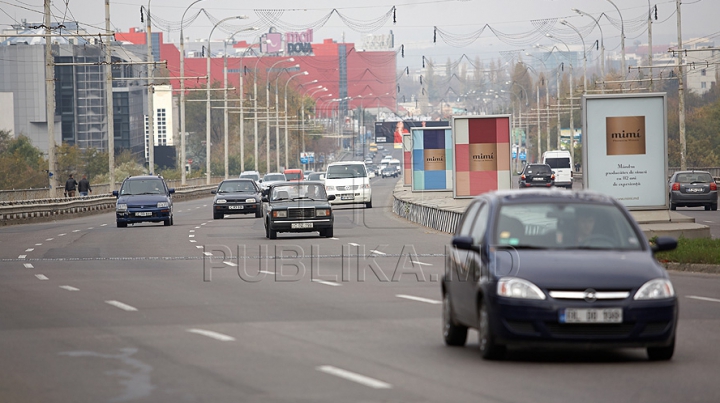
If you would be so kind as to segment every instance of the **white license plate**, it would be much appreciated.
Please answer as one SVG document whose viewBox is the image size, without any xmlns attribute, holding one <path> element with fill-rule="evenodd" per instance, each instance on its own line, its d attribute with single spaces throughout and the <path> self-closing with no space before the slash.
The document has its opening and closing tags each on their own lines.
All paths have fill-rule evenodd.
<svg viewBox="0 0 720 403">
<path fill-rule="evenodd" d="M 291 226 L 292 229 L 302 229 L 313 228 L 313 223 L 292 223 Z"/>
<path fill-rule="evenodd" d="M 341 195 L 340 199 L 343 200 L 353 200 L 354 198 L 354 196 L 350 195 Z"/>
<path fill-rule="evenodd" d="M 694 193 L 702 192 L 702 189 L 698 188 L 691 188 L 686 191 Z"/>
<path fill-rule="evenodd" d="M 231 205 L 227 207 L 230 209 L 242 209 L 245 207 L 241 205 Z"/>
<path fill-rule="evenodd" d="M 543 181 L 546 179 L 541 177 L 537 177 L 532 179 L 534 180 L 532 181 Z"/>
<path fill-rule="evenodd" d="M 145 216 L 151 216 L 152 214 L 152 212 L 136 212 L 135 215 L 136 216 L 140 217 Z"/>
<path fill-rule="evenodd" d="M 568 308 L 560 311 L 559 319 L 560 323 L 622 323 L 622 308 L 587 309 Z"/>
</svg>

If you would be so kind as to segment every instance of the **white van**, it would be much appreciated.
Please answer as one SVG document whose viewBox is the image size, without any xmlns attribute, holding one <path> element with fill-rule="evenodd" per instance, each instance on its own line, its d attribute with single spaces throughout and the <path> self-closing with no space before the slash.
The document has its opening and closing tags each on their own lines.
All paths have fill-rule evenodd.
<svg viewBox="0 0 720 403">
<path fill-rule="evenodd" d="M 364 163 L 359 161 L 343 161 L 329 164 L 325 176 L 325 184 L 327 195 L 335 195 L 335 199 L 329 202 L 333 205 L 340 204 L 365 204 L 365 208 L 372 208 L 372 193 L 366 167 Z"/>
<path fill-rule="evenodd" d="M 542 159 L 542 163 L 550 166 L 555 176 L 555 186 L 571 189 L 573 181 L 573 163 L 571 155 L 569 151 L 559 150 L 552 151 L 547 151 L 543 153 Z"/>
</svg>

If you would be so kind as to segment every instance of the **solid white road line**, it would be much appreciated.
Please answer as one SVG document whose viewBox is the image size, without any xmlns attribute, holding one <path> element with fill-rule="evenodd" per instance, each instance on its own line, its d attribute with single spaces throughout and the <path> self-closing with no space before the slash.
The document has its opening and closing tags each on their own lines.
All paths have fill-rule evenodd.
<svg viewBox="0 0 720 403">
<path fill-rule="evenodd" d="M 49 280 L 49 278 L 42 274 L 37 274 L 34 276 L 40 280 Z"/>
<path fill-rule="evenodd" d="M 235 338 L 227 335 L 212 331 L 201 329 L 187 329 L 188 332 L 197 334 L 212 338 L 221 341 L 235 341 Z"/>
<path fill-rule="evenodd" d="M 58 287 L 69 291 L 79 291 L 79 289 L 71 286 L 65 285 L 61 286 Z"/>
<path fill-rule="evenodd" d="M 356 373 L 328 365 L 324 365 L 316 368 L 319 371 L 332 375 L 367 386 L 376 389 L 391 389 L 392 385 L 388 383 L 372 378 Z"/>
<path fill-rule="evenodd" d="M 401 298 L 416 301 L 433 304 L 440 304 L 443 302 L 442 301 L 425 298 L 408 295 L 399 294 L 395 296 Z"/>
<path fill-rule="evenodd" d="M 375 250 L 371 250 L 370 252 L 375 254 L 382 255 L 386 255 L 386 253 L 384 252 L 379 251 Z"/>
<path fill-rule="evenodd" d="M 26 255 L 20 255 L 19 254 L 18 259 L 24 259 L 28 256 Z"/>
<path fill-rule="evenodd" d="M 223 263 L 229 266 L 233 267 L 237 267 L 237 264 L 232 262 L 227 261 L 223 261 Z"/>
<path fill-rule="evenodd" d="M 341 286 L 341 284 L 339 283 L 332 282 L 316 279 L 314 279 L 311 281 L 326 285 L 333 286 Z"/>
<path fill-rule="evenodd" d="M 24 266 L 26 268 L 31 269 L 35 267 L 33 265 L 29 263 L 25 263 Z"/>
<path fill-rule="evenodd" d="M 26 252 L 30 252 L 34 251 L 34 248 L 28 248 L 24 251 Z"/>
<path fill-rule="evenodd" d="M 138 311 L 138 309 L 134 307 L 115 300 L 107 300 L 106 303 L 129 312 Z"/>
<path fill-rule="evenodd" d="M 687 298 L 705 301 L 714 302 L 720 302 L 720 299 L 711 298 L 698 296 L 687 296 Z"/>
</svg>

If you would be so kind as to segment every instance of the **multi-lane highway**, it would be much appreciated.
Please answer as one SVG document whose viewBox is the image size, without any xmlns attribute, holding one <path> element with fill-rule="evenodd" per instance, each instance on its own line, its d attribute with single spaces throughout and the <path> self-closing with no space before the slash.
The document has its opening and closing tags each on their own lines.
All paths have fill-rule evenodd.
<svg viewBox="0 0 720 403">
<path fill-rule="evenodd" d="M 465 348 L 447 348 L 442 343 L 439 275 L 443 272 L 443 251 L 451 237 L 398 219 L 390 210 L 394 179 L 373 179 L 374 209 L 336 208 L 334 239 L 283 233 L 273 242 L 265 238 L 262 220 L 243 216 L 212 221 L 211 198 L 177 203 L 174 227 L 146 224 L 116 229 L 112 213 L 47 223 L 0 228 L 0 402 L 428 402 L 720 402 L 717 374 L 720 356 L 720 277 L 712 275 L 672 274 L 681 308 L 676 354 L 671 362 L 648 362 L 644 351 L 634 350 L 588 352 L 566 351 L 511 351 L 505 362 L 482 361 L 474 332 Z"/>
</svg>

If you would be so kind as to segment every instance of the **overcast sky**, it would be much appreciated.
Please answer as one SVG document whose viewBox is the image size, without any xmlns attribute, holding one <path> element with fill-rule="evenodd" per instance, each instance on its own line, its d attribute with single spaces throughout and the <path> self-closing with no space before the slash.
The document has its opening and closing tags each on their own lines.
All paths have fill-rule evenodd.
<svg viewBox="0 0 720 403">
<path fill-rule="evenodd" d="M 202 0 L 187 12 L 185 20 L 190 20 L 203 7 L 211 17 L 201 14 L 184 29 L 185 35 L 193 40 L 207 37 L 216 22 L 228 16 L 247 15 L 249 19 L 226 24 L 214 30 L 213 39 L 220 39 L 244 27 L 257 26 L 265 30 L 270 24 L 279 26 L 280 33 L 314 27 L 314 43 L 329 38 L 359 43 L 364 35 L 395 33 L 395 46 L 404 45 L 407 62 L 399 60 L 397 65 L 414 65 L 422 55 L 430 54 L 439 59 L 457 59 L 463 54 L 473 59 L 477 56 L 486 61 L 499 58 L 502 51 L 530 49 L 537 43 L 564 48 L 562 44 L 544 35 L 543 30 L 547 30 L 571 46 L 581 50 L 580 36 L 569 28 L 558 23 L 564 18 L 581 32 L 588 48 L 601 36 L 592 19 L 571 11 L 576 8 L 597 18 L 604 13 L 616 20 L 617 26 L 604 16 L 599 20 L 607 53 L 619 52 L 620 38 L 619 22 L 621 14 L 625 23 L 626 48 L 636 42 L 647 43 L 647 23 L 643 21 L 648 10 L 648 0 L 614 0 L 621 13 L 607 0 L 442 0 L 389 2 L 385 0 L 339 1 L 323 0 L 281 0 L 258 2 L 231 0 Z M 682 9 L 682 29 L 684 41 L 700 36 L 720 35 L 717 19 L 720 14 L 720 0 L 685 0 Z M 100 0 L 69 0 L 53 2 L 54 21 L 78 21 L 90 32 L 98 32 L 104 28 L 104 2 Z M 154 22 L 153 31 L 164 31 L 166 42 L 178 42 L 180 17 L 193 0 L 151 0 L 150 5 Z M 30 22 L 41 22 L 43 5 L 41 0 L 0 0 L 0 25 L 3 29 L 24 19 Z M 651 0 L 649 4 L 657 5 L 657 20 L 653 25 L 653 41 L 656 46 L 677 41 L 677 19 L 675 13 L 675 0 Z M 115 31 L 128 31 L 130 27 L 142 27 L 140 7 L 149 5 L 146 1 L 122 0 L 111 3 L 111 22 Z M 235 38 L 256 41 L 259 33 L 241 33 Z M 433 43 L 434 27 L 438 27 L 437 43 Z"/>
</svg>

